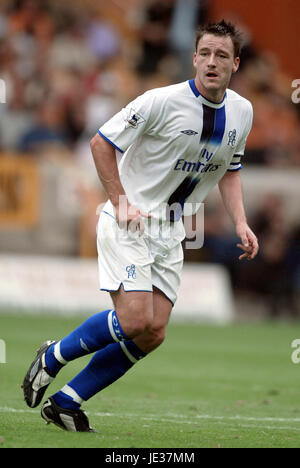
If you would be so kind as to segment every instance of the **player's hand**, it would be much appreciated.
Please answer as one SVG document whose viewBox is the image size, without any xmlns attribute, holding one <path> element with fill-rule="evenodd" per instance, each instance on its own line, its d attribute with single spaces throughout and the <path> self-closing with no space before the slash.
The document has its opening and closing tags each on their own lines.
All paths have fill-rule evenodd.
<svg viewBox="0 0 300 468">
<path fill-rule="evenodd" d="M 250 228 L 246 223 L 242 223 L 236 227 L 236 231 L 239 238 L 241 239 L 242 243 L 238 243 L 237 246 L 245 253 L 239 256 L 239 260 L 246 258 L 247 260 L 251 260 L 255 258 L 258 252 L 259 248 L 258 240 L 256 236 Z"/>
<path fill-rule="evenodd" d="M 124 229 L 134 233 L 138 232 L 139 235 L 142 235 L 144 233 L 145 227 L 142 217 L 149 218 L 152 216 L 150 214 L 132 205 L 127 201 L 123 201 L 125 202 L 119 204 L 115 209 L 116 219 L 118 224 L 121 229 Z"/>
</svg>

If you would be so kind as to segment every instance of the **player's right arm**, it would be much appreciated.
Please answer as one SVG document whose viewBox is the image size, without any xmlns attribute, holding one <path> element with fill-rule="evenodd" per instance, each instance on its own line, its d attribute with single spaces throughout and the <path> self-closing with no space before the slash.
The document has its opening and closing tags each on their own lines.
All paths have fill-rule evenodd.
<svg viewBox="0 0 300 468">
<path fill-rule="evenodd" d="M 151 111 L 156 92 L 147 92 L 138 97 L 110 119 L 100 128 L 91 141 L 91 149 L 99 177 L 113 205 L 117 221 L 120 227 L 126 227 L 134 220 L 136 226 L 143 230 L 142 216 L 149 217 L 150 215 L 131 205 L 127 198 L 125 191 L 120 179 L 115 150 L 125 153 L 128 148 L 133 144 L 135 140 L 145 132 L 152 121 Z"/>
<path fill-rule="evenodd" d="M 114 147 L 97 133 L 96 133 L 90 143 L 91 149 L 98 175 L 107 194 L 112 203 L 115 208 L 119 207 L 120 196 L 127 198 L 123 187 L 120 180 L 115 151 Z"/>
<path fill-rule="evenodd" d="M 90 142 L 91 149 L 98 175 L 107 194 L 114 207 L 116 218 L 119 225 L 126 226 L 128 227 L 133 220 L 135 224 L 142 232 L 144 228 L 141 216 L 149 217 L 149 215 L 130 205 L 120 179 L 115 152 L 115 148 L 98 133 L 97 132 Z"/>
</svg>

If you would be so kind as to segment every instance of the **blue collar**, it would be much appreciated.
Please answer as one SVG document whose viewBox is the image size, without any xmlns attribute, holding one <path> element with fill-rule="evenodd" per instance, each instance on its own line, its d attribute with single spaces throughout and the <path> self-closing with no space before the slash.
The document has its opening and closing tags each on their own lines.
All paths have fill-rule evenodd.
<svg viewBox="0 0 300 468">
<path fill-rule="evenodd" d="M 194 94 L 197 98 L 200 96 L 204 99 L 210 103 L 215 105 L 219 105 L 223 103 L 226 97 L 227 94 L 226 91 L 222 101 L 220 102 L 215 102 L 208 99 L 200 93 L 195 84 L 195 79 L 190 79 L 189 82 L 190 87 Z"/>
</svg>

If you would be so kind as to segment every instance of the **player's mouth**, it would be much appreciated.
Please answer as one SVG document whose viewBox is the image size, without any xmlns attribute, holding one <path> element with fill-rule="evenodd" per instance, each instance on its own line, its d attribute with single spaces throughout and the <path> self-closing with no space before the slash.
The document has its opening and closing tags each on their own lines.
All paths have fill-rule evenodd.
<svg viewBox="0 0 300 468">
<path fill-rule="evenodd" d="M 206 75 L 207 77 L 213 79 L 218 77 L 218 74 L 214 72 L 208 72 Z"/>
</svg>

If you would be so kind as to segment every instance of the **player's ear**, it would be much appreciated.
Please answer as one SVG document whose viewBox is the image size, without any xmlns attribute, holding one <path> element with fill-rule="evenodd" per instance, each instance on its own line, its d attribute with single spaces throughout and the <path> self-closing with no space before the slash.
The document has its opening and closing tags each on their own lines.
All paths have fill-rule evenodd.
<svg viewBox="0 0 300 468">
<path fill-rule="evenodd" d="M 239 67 L 240 62 L 240 58 L 239 57 L 235 57 L 232 71 L 234 73 L 236 73 Z"/>
<path fill-rule="evenodd" d="M 196 67 L 197 53 L 195 52 L 194 51 L 193 58 L 193 65 L 195 69 Z"/>
</svg>

